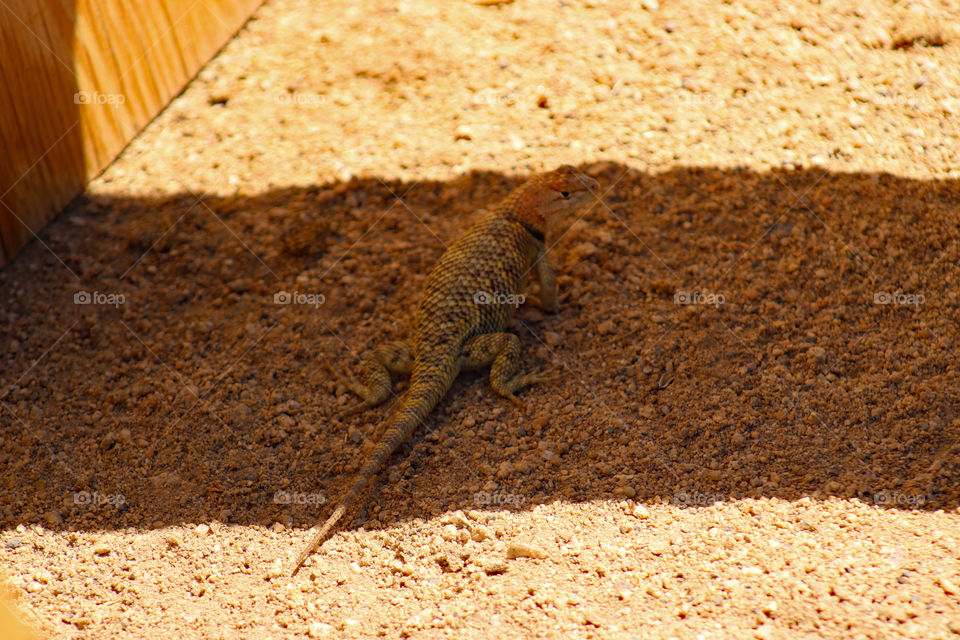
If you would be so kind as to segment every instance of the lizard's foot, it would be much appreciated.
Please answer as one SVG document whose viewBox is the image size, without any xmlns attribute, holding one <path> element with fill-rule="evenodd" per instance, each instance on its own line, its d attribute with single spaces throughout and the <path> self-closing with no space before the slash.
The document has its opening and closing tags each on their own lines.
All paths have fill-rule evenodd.
<svg viewBox="0 0 960 640">
<path fill-rule="evenodd" d="M 522 412 L 525 412 L 525 403 L 514 395 L 513 393 L 500 393 L 512 402 L 516 408 Z"/>
<path fill-rule="evenodd" d="M 413 365 L 412 344 L 405 341 L 385 343 L 377 348 L 362 362 L 364 382 L 360 382 L 346 369 L 339 370 L 326 363 L 327 368 L 331 375 L 353 393 L 364 401 L 362 405 L 348 410 L 347 416 L 366 407 L 378 406 L 391 395 L 391 373 L 410 373 Z"/>
<path fill-rule="evenodd" d="M 522 411 L 526 410 L 524 402 L 517 398 L 513 393 L 519 390 L 530 385 L 553 381 L 559 379 L 559 375 L 554 368 L 549 370 L 527 374 L 516 375 L 505 383 L 492 383 L 493 388 L 501 395 L 507 398 Z"/>
<path fill-rule="evenodd" d="M 461 369 L 470 370 L 491 364 L 490 379 L 491 387 L 499 394 L 505 397 L 522 409 L 524 404 L 515 396 L 515 392 L 529 385 L 556 380 L 560 377 L 556 368 L 552 368 L 545 371 L 522 374 L 517 372 L 520 355 L 520 342 L 518 337 L 512 333 L 502 332 L 501 333 L 481 334 L 470 339 L 464 346 L 460 359 Z"/>
<path fill-rule="evenodd" d="M 347 417 L 354 415 L 374 406 L 372 405 L 365 401 L 343 410 L 337 414 L 336 413 L 336 418 L 340 420 Z"/>
<path fill-rule="evenodd" d="M 559 367 L 553 367 L 539 372 L 533 372 L 529 374 L 519 375 L 513 379 L 512 384 L 516 384 L 515 389 L 520 389 L 535 384 L 555 382 L 561 379 L 562 377 Z"/>
<path fill-rule="evenodd" d="M 369 403 L 371 394 L 369 387 L 360 383 L 348 370 L 340 371 L 334 368 L 330 364 L 325 364 L 329 374 L 354 394 L 363 399 L 365 404 Z"/>
</svg>

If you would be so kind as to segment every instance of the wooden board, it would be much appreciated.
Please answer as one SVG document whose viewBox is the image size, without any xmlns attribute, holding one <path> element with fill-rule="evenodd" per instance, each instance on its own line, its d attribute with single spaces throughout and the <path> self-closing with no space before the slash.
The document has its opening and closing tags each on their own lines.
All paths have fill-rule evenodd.
<svg viewBox="0 0 960 640">
<path fill-rule="evenodd" d="M 0 266 L 9 260 L 95 176 L 109 164 L 128 142 L 161 110 L 240 27 L 263 0 L 3 0 L 0 7 L 0 137 Z"/>
</svg>

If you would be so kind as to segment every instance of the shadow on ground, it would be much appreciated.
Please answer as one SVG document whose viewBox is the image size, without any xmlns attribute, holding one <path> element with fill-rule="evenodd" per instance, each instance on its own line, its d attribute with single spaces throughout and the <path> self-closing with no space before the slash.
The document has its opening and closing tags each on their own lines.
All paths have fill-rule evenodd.
<svg viewBox="0 0 960 640">
<path fill-rule="evenodd" d="M 732 497 L 852 497 L 896 509 L 960 507 L 958 416 L 958 185 L 871 174 L 837 174 L 807 168 L 765 174 L 743 169 L 679 168 L 653 175 L 605 163 L 588 168 L 606 190 L 603 202 L 569 225 L 551 252 L 561 277 L 562 309 L 552 316 L 524 306 L 515 324 L 529 369 L 558 364 L 564 380 L 523 392 L 528 410 L 521 414 L 489 390 L 484 375 L 466 375 L 385 469 L 344 527 L 376 526 L 461 508 L 521 508 L 551 500 L 662 499 L 696 507 Z M 372 178 L 227 198 L 185 193 L 162 199 L 80 198 L 0 275 L 0 358 L 0 524 L 39 523 L 54 529 L 89 530 L 209 521 L 314 524 L 347 487 L 387 409 L 338 420 L 332 416 L 353 402 L 321 366 L 349 364 L 381 340 L 403 337 L 427 269 L 481 208 L 506 194 L 519 179 L 481 171 L 450 182 L 403 183 Z"/>
</svg>

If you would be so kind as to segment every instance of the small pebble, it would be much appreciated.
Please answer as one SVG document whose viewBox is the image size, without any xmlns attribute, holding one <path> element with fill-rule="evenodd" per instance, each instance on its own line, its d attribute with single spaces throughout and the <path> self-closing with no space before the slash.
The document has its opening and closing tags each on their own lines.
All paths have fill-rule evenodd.
<svg viewBox="0 0 960 640">
<path fill-rule="evenodd" d="M 652 554 L 657 555 L 661 555 L 665 553 L 668 549 L 668 543 L 664 540 L 659 539 L 655 539 L 648 544 L 648 549 Z"/>
<path fill-rule="evenodd" d="M 51 528 L 57 528 L 63 525 L 63 519 L 61 515 L 58 511 L 51 511 L 44 514 L 44 519 L 47 525 Z"/>
<path fill-rule="evenodd" d="M 544 550 L 524 542 L 514 541 L 509 544 L 507 550 L 507 559 L 513 559 L 525 557 L 526 558 L 544 559 L 549 556 Z"/>
<path fill-rule="evenodd" d="M 316 621 L 311 623 L 308 629 L 308 635 L 312 638 L 317 638 L 326 637 L 333 633 L 334 629 L 332 625 L 322 622 Z"/>
<path fill-rule="evenodd" d="M 281 561 L 279 558 L 273 560 L 264 572 L 264 578 L 269 580 L 280 577 L 284 573 Z"/>
<path fill-rule="evenodd" d="M 955 595 L 960 594 L 960 588 L 955 584 L 947 578 L 941 576 L 938 580 L 939 584 L 943 590 L 947 595 Z"/>
</svg>

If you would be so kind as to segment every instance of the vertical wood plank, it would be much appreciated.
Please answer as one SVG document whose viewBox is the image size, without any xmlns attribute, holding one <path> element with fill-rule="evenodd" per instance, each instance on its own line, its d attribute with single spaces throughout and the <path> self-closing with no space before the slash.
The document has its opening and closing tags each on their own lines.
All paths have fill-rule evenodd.
<svg viewBox="0 0 960 640">
<path fill-rule="evenodd" d="M 6 262 L 95 176 L 107 166 L 124 147 L 182 88 L 240 27 L 263 0 L 141 0 L 133 4 L 127 0 L 7 0 L 0 7 L 0 114 L 0 266 Z"/>
</svg>

